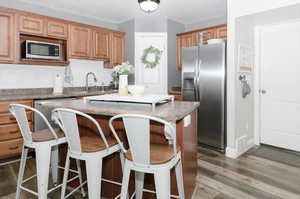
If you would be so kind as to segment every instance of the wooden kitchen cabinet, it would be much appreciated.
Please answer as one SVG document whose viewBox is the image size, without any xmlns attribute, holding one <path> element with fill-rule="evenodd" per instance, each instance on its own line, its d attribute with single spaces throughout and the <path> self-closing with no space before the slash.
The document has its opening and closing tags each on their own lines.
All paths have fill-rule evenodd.
<svg viewBox="0 0 300 199">
<path fill-rule="evenodd" d="M 105 30 L 99 29 L 95 29 L 97 30 L 93 30 L 93 39 L 92 43 L 93 47 L 93 58 L 100 60 L 109 60 L 110 56 L 110 32 Z"/>
<path fill-rule="evenodd" d="M 41 17 L 37 15 L 35 15 L 28 13 L 23 13 L 19 15 L 19 31 L 23 33 L 38 35 L 44 35 L 45 31 L 45 17 Z"/>
<path fill-rule="evenodd" d="M 227 38 L 227 26 L 225 25 L 216 29 L 216 38 L 218 38 L 226 40 Z"/>
<path fill-rule="evenodd" d="M 13 157 L 18 155 L 22 152 L 23 140 L 21 133 L 15 118 L 9 111 L 9 105 L 12 104 L 21 104 L 33 107 L 33 101 L 31 100 L 20 100 L 18 101 L 0 101 L 0 159 L 3 159 Z M 32 131 L 33 125 L 33 112 L 29 110 L 30 111 L 26 111 L 26 113 L 29 123 L 29 125 Z"/>
<path fill-rule="evenodd" d="M 203 35 L 203 44 L 207 44 L 207 42 L 208 40 L 217 38 L 217 34 L 216 30 L 218 29 L 213 28 L 212 29 L 208 29 L 208 30 L 201 31 Z"/>
<path fill-rule="evenodd" d="M 177 65 L 178 69 L 180 69 L 182 65 L 182 48 L 196 46 L 198 45 L 199 41 L 198 33 L 188 33 L 190 34 L 186 34 L 179 36 L 177 36 L 177 51 L 176 49 L 177 57 Z"/>
<path fill-rule="evenodd" d="M 125 56 L 125 33 L 121 32 L 111 32 L 110 40 L 111 39 L 110 59 L 109 63 L 105 65 L 106 67 L 111 68 L 115 66 L 124 62 Z"/>
<path fill-rule="evenodd" d="M 182 48 L 200 45 L 204 45 L 208 43 L 206 42 L 211 39 L 222 39 L 226 40 L 227 38 L 227 26 L 228 25 L 225 24 L 221 25 L 210 27 L 203 29 L 193 30 L 193 31 L 181 33 L 177 34 L 177 51 L 176 49 L 177 54 L 176 59 L 177 67 L 179 70 L 182 66 Z M 203 43 L 201 44 L 201 40 L 200 36 L 201 32 L 203 35 Z"/>
<path fill-rule="evenodd" d="M 51 37 L 67 39 L 68 37 L 68 24 L 61 21 L 49 19 L 47 21 L 47 35 Z"/>
<path fill-rule="evenodd" d="M 15 26 L 14 19 L 15 15 L 13 13 L 7 12 L 5 11 L 0 8 L 0 63 L 9 63 L 14 62 L 15 54 L 15 41 L 16 37 L 15 32 Z"/>
<path fill-rule="evenodd" d="M 92 52 L 91 46 L 92 48 L 91 43 L 92 33 L 91 29 L 85 26 L 75 25 L 70 25 L 69 46 L 69 54 L 71 58 L 87 58 L 87 59 L 91 57 L 91 50 Z"/>
</svg>

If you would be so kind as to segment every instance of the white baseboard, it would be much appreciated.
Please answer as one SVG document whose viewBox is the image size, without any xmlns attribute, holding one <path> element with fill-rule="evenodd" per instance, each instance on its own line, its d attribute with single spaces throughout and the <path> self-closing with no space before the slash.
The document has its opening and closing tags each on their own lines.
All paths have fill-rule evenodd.
<svg viewBox="0 0 300 199">
<path fill-rule="evenodd" d="M 226 157 L 232 158 L 235 159 L 238 157 L 237 154 L 237 152 L 235 148 L 227 147 L 226 150 L 226 154 L 225 152 Z"/>
<path fill-rule="evenodd" d="M 235 159 L 242 155 L 254 146 L 255 146 L 254 141 L 254 139 L 247 140 L 246 137 L 242 137 L 236 140 L 236 148 L 228 147 L 226 149 L 226 157 L 232 158 Z M 243 144 L 240 143 L 243 142 Z"/>
</svg>

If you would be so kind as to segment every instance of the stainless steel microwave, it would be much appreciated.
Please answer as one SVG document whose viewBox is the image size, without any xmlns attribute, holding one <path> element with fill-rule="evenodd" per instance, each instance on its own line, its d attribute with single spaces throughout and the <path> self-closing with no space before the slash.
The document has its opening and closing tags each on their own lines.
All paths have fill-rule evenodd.
<svg viewBox="0 0 300 199">
<path fill-rule="evenodd" d="M 61 45 L 56 43 L 50 43 L 38 41 L 29 40 L 25 40 L 22 44 L 21 48 L 22 54 L 22 58 L 31 59 L 43 59 L 60 60 L 61 58 Z"/>
</svg>

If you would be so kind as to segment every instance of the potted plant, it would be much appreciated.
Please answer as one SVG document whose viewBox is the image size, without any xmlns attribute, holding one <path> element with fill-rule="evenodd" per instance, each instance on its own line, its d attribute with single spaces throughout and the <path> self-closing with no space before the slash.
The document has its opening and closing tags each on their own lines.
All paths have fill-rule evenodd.
<svg viewBox="0 0 300 199">
<path fill-rule="evenodd" d="M 114 71 L 119 75 L 119 95 L 123 96 L 127 96 L 128 94 L 128 77 L 129 73 L 133 70 L 133 65 L 132 65 L 127 61 L 128 62 L 123 62 L 123 63 L 114 67 Z"/>
</svg>

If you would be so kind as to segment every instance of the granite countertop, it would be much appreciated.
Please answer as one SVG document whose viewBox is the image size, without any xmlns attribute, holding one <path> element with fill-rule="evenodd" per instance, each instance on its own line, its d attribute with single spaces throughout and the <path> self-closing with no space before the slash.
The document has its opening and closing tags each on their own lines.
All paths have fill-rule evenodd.
<svg viewBox="0 0 300 199">
<path fill-rule="evenodd" d="M 160 118 L 170 122 L 174 122 L 182 119 L 198 108 L 200 104 L 199 102 L 189 102 L 177 101 L 166 103 L 167 104 L 157 105 L 153 110 L 151 106 L 138 105 L 136 104 L 129 104 L 108 102 L 91 102 L 87 100 L 74 100 L 66 102 L 54 102 L 48 103 L 42 106 L 48 109 L 61 108 L 67 108 L 77 110 L 88 114 L 97 115 L 114 116 L 120 114 L 143 114 L 151 116 Z"/>
<path fill-rule="evenodd" d="M 26 89 L 6 89 L 0 90 L 0 101 L 13 100 L 22 100 L 43 99 L 50 99 L 59 98 L 78 97 L 91 96 L 96 95 L 109 94 L 117 92 L 116 90 L 106 89 L 105 90 L 105 91 L 94 90 L 90 90 L 89 92 L 85 91 L 83 87 L 78 87 L 76 88 L 65 88 L 63 93 L 59 94 L 55 94 L 53 93 L 53 89 L 49 88 Z"/>
</svg>

